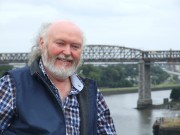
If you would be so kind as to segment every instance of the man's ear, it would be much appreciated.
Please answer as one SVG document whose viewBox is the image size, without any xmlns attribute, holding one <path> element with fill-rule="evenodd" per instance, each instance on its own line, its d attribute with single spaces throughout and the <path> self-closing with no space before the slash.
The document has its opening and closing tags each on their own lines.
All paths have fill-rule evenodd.
<svg viewBox="0 0 180 135">
<path fill-rule="evenodd" d="M 43 37 L 40 37 L 39 42 L 39 47 L 42 51 L 44 45 L 44 41 Z"/>
</svg>

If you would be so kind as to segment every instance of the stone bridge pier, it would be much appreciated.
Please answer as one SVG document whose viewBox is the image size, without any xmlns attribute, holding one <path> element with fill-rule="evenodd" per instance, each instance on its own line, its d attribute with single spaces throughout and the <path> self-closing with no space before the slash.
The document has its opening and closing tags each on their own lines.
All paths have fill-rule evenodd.
<svg viewBox="0 0 180 135">
<path fill-rule="evenodd" d="M 139 97 L 137 103 L 137 108 L 139 109 L 143 109 L 148 107 L 152 105 L 151 92 L 151 88 L 150 73 L 150 62 L 144 62 L 142 59 L 139 63 Z"/>
</svg>

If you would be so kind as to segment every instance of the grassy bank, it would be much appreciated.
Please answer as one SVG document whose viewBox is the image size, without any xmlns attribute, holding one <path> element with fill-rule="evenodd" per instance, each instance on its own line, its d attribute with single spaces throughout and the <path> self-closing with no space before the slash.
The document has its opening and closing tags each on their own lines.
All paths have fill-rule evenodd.
<svg viewBox="0 0 180 135">
<path fill-rule="evenodd" d="M 180 125 L 180 118 L 176 117 L 177 118 L 163 118 L 163 121 L 160 126 L 164 128 L 171 128 L 178 127 L 179 129 Z"/>
<path fill-rule="evenodd" d="M 130 93 L 134 93 L 138 92 L 138 87 L 122 87 L 120 88 L 99 88 L 101 92 L 105 95 L 120 94 Z M 167 90 L 171 89 L 175 87 L 180 87 L 180 84 L 171 84 L 167 83 L 169 84 L 165 83 L 167 84 L 162 84 L 154 86 L 151 86 L 152 91 Z"/>
</svg>

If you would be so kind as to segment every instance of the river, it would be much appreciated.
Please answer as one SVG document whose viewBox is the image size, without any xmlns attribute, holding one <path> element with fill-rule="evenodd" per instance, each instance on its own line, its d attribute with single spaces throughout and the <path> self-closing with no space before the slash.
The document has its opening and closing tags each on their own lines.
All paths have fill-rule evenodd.
<svg viewBox="0 0 180 135">
<path fill-rule="evenodd" d="M 165 116 L 174 115 L 172 112 L 166 109 L 153 109 L 139 110 L 135 109 L 137 106 L 138 93 L 131 93 L 129 94 L 123 94 L 115 95 L 105 96 L 105 99 L 111 111 L 111 114 L 113 118 L 115 124 L 116 130 L 118 135 L 153 135 L 152 131 L 152 127 L 154 122 L 157 118 Z M 172 91 L 168 90 L 164 90 L 166 91 L 155 91 L 151 93 L 152 101 L 153 99 L 153 104 L 162 104 L 164 98 L 169 98 L 170 92 Z"/>
</svg>

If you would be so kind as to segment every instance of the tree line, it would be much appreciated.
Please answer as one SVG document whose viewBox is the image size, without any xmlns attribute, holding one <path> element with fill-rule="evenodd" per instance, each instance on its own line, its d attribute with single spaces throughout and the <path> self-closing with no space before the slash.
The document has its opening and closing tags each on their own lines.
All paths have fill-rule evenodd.
<svg viewBox="0 0 180 135">
<path fill-rule="evenodd" d="M 128 87 L 137 86 L 138 82 L 138 65 L 134 64 L 129 64 L 125 65 L 120 64 L 118 65 L 100 66 L 87 65 L 83 65 L 79 68 L 78 72 L 80 76 L 94 79 L 97 81 L 98 87 L 108 87 L 112 88 L 121 87 Z M 150 76 L 151 78 L 151 83 L 155 85 L 159 84 L 165 81 L 169 76 L 169 74 L 161 69 L 159 66 L 151 66 Z"/>
<path fill-rule="evenodd" d="M 90 65 L 83 65 L 78 69 L 78 73 L 80 76 L 89 78 L 93 79 L 97 81 L 98 87 L 107 87 L 111 88 L 122 87 L 128 87 L 137 86 L 138 82 L 138 65 L 134 64 L 130 64 L 124 65 L 125 64 L 102 66 L 96 66 L 92 65 L 88 64 Z M 162 70 L 160 67 L 156 66 L 151 66 L 151 70 L 150 74 L 151 78 L 151 83 L 155 85 L 159 84 L 165 81 L 169 76 L 169 74 Z M 13 66 L 9 65 L 2 65 L 4 66 L 0 66 L 0 77 L 7 71 L 13 68 Z"/>
</svg>

